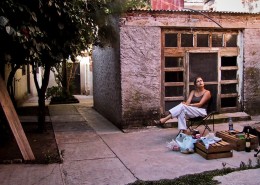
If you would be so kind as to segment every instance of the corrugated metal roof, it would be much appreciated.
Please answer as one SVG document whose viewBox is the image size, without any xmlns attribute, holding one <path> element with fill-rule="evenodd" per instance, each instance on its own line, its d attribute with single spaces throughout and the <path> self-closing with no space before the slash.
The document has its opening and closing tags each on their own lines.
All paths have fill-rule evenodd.
<svg viewBox="0 0 260 185">
<path fill-rule="evenodd" d="M 260 14 L 260 12 L 253 13 L 247 12 L 241 12 L 225 11 L 213 11 L 205 10 L 201 10 L 185 9 L 185 8 L 181 10 L 160 10 L 146 9 L 148 10 L 140 9 L 133 9 L 129 11 L 135 11 L 150 12 L 168 12 L 166 13 L 173 12 L 193 12 L 208 13 L 215 13 L 230 14 L 250 14 L 254 15 L 256 14 Z"/>
</svg>

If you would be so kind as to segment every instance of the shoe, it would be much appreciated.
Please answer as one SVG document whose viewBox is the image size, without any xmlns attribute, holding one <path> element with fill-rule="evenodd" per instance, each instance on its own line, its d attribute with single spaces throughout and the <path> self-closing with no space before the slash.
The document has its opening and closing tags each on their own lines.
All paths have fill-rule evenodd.
<svg viewBox="0 0 260 185">
<path fill-rule="evenodd" d="M 163 123 L 159 120 L 154 120 L 154 122 L 157 127 L 164 128 L 164 123 Z"/>
</svg>

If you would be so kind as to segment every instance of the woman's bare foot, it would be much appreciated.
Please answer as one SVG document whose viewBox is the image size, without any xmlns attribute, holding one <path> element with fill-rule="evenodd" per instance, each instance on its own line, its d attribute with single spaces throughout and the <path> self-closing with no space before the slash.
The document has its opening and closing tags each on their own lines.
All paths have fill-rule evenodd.
<svg viewBox="0 0 260 185">
<path fill-rule="evenodd" d="M 162 125 L 163 123 L 159 120 L 154 120 L 155 125 Z"/>
</svg>

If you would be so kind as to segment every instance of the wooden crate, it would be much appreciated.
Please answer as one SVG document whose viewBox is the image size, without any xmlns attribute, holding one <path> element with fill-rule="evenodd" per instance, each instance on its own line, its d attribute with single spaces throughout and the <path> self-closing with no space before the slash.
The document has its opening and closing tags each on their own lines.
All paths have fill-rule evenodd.
<svg viewBox="0 0 260 185">
<path fill-rule="evenodd" d="M 239 133 L 236 130 L 234 134 L 231 134 L 227 131 L 218 131 L 217 133 L 216 131 L 216 136 L 222 138 L 222 140 L 223 140 L 231 144 L 232 148 L 233 149 L 237 151 L 244 151 L 245 149 L 245 139 L 240 139 L 236 137 L 236 133 Z M 251 142 L 251 148 L 252 150 L 258 148 L 259 144 L 258 139 L 258 137 L 250 134 Z"/>
<path fill-rule="evenodd" d="M 224 141 L 221 141 L 210 145 L 208 149 L 206 149 L 205 145 L 201 142 L 197 142 L 195 145 L 195 149 L 196 153 L 197 153 L 203 157 L 208 160 L 210 159 L 214 159 L 223 158 L 232 157 L 233 155 L 232 148 L 230 144 Z"/>
</svg>

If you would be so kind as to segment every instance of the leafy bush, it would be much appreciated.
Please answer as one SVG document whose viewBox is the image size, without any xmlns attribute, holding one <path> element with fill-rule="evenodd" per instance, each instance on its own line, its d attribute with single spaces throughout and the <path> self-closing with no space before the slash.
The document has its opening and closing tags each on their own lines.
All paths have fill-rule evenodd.
<svg viewBox="0 0 260 185">
<path fill-rule="evenodd" d="M 58 86 L 53 86 L 49 88 L 47 88 L 46 94 L 45 98 L 46 96 L 46 99 L 57 97 L 63 97 L 62 87 Z"/>
</svg>

